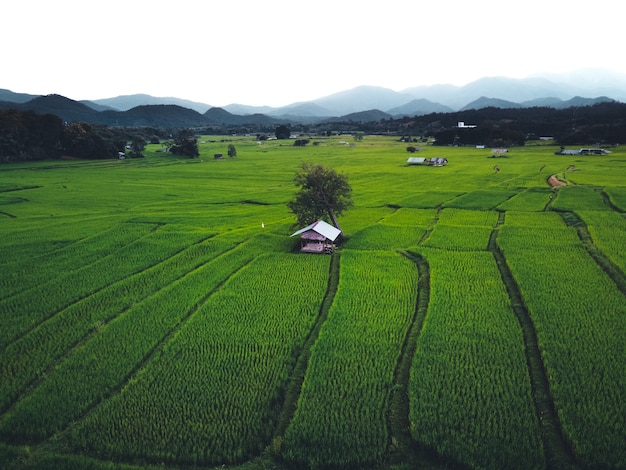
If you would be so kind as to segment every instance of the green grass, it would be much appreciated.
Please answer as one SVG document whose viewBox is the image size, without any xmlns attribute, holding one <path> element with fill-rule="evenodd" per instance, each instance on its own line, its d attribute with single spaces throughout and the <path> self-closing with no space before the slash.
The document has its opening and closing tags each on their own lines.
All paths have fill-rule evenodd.
<svg viewBox="0 0 626 470">
<path fill-rule="evenodd" d="M 279 400 L 295 358 L 317 315 L 320 303 L 308 302 L 309 297 L 321 299 L 326 286 L 325 276 L 329 268 L 329 257 L 311 256 L 302 258 L 292 254 L 272 254 L 259 257 L 231 277 L 220 290 L 210 297 L 180 330 L 121 392 L 88 417 L 72 434 L 76 449 L 87 447 L 103 455 L 145 457 L 177 463 L 206 464 L 234 463 L 255 456 L 269 443 L 276 420 L 274 408 Z M 300 290 L 296 290 L 288 281 L 295 276 L 301 277 Z"/>
<path fill-rule="evenodd" d="M 297 465 L 334 466 L 375 463 L 383 457 L 389 439 L 385 415 L 392 386 L 393 375 L 406 331 L 415 309 L 417 271 L 409 261 L 393 253 L 346 250 L 341 254 L 341 270 L 337 296 L 311 354 L 310 364 L 303 383 L 301 396 L 293 421 L 285 432 L 283 458 Z"/>
<path fill-rule="evenodd" d="M 532 229 L 504 224 L 498 240 L 527 305 L 536 330 L 551 389 L 565 433 L 572 442 L 576 452 L 585 464 L 619 468 L 626 460 L 626 448 L 624 444 L 624 418 L 626 410 L 623 392 L 626 388 L 626 378 L 623 367 L 626 362 L 626 352 L 623 346 L 623 333 L 626 329 L 626 304 L 624 295 L 587 253 L 573 229 L 553 228 Z"/>
<path fill-rule="evenodd" d="M 580 211 L 579 214 L 587 226 L 595 245 L 614 263 L 621 269 L 622 273 L 626 273 L 626 253 L 623 242 L 626 238 L 626 218 L 622 215 L 614 212 L 602 211 Z"/>
<path fill-rule="evenodd" d="M 591 466 L 626 469 L 626 425 L 623 339 L 626 296 L 587 254 L 584 243 L 558 213 L 574 212 L 587 225 L 596 248 L 623 271 L 625 265 L 626 151 L 617 147 L 609 157 L 554 156 L 555 146 L 512 148 L 507 158 L 493 159 L 487 149 L 423 146 L 419 156 L 448 158 L 446 167 L 407 166 L 406 143 L 384 136 L 312 138 L 320 144 L 300 148 L 287 141 L 256 142 L 255 137 L 202 137 L 198 160 L 160 154 L 160 145 L 148 145 L 145 159 L 40 162 L 0 166 L 0 468 L 162 468 L 201 465 L 261 468 L 395 466 L 443 468 L 458 464 L 474 468 L 543 467 L 545 459 L 529 389 L 521 333 L 489 247 L 493 229 L 534 324 L 549 382 L 550 396 L 566 440 L 574 445 L 570 459 Z M 349 176 L 355 206 L 339 218 L 346 240 L 340 250 L 339 287 L 328 287 L 329 257 L 297 254 L 294 220 L 286 205 L 294 193 L 293 177 L 302 161 L 325 164 Z M 391 395 L 405 397 L 415 449 L 405 449 L 389 422 Z M 292 421 L 277 429 L 296 362 L 307 370 Z M 418 291 L 418 269 L 397 250 L 418 252 L 431 266 L 430 292 Z M 396 370 L 401 358 L 412 364 L 411 385 L 397 381 Z M 425 322 L 413 339 L 406 338 L 421 300 Z M 237 147 L 237 157 L 215 161 L 213 153 L 226 153 L 229 142 Z M 553 191 L 545 180 L 555 173 L 569 185 Z M 329 288 L 332 305 L 320 308 Z"/>
<path fill-rule="evenodd" d="M 411 404 L 411 433 L 416 441 L 475 468 L 542 468 L 545 464 L 541 446 L 538 421 L 534 410 L 521 333 L 492 255 L 486 252 L 474 253 L 471 257 L 451 251 L 420 248 L 416 250 L 429 264 L 431 277 L 430 304 L 424 327 L 417 344 L 416 357 L 412 368 L 409 389 Z"/>
</svg>

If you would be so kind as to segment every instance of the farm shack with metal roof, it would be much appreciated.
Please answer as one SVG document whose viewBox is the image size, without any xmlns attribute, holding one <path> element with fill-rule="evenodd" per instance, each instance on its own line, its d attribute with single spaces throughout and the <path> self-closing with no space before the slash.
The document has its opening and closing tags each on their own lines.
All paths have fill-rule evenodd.
<svg viewBox="0 0 626 470">
<path fill-rule="evenodd" d="M 293 233 L 290 237 L 300 235 L 301 243 L 301 252 L 310 253 L 332 253 L 335 246 L 335 242 L 341 234 L 341 230 L 323 221 L 319 220 Z"/>
</svg>

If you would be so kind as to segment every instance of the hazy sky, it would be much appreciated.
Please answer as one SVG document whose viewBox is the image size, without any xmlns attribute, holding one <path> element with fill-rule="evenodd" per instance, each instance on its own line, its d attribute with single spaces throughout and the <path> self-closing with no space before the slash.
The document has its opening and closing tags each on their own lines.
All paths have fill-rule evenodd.
<svg viewBox="0 0 626 470">
<path fill-rule="evenodd" d="M 360 0 L 179 0 L 175 1 L 113 0 L 21 0 L 3 2 L 0 32 L 0 88 L 32 94 L 57 93 L 76 100 L 105 98 L 136 93 L 183 98 L 218 106 L 234 103 L 277 106 L 314 99 L 361 85 L 383 86 L 398 91 L 413 86 L 446 83 L 462 85 L 485 76 L 525 77 L 540 72 L 563 72 L 586 67 L 600 67 L 626 73 L 622 49 L 624 42 L 622 4 L 614 0 L 573 1 L 569 0 L 527 0 L 516 2 L 497 0 L 387 0 L 372 2 Z"/>
</svg>

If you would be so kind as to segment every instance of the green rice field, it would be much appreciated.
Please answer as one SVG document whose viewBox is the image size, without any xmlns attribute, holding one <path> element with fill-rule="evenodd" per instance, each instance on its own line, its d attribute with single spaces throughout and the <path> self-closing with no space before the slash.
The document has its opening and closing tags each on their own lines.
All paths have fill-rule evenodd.
<svg viewBox="0 0 626 470">
<path fill-rule="evenodd" d="M 0 166 L 0 469 L 381 469 L 626 469 L 626 150 L 616 146 L 605 156 L 554 155 L 555 147 L 543 145 L 509 149 L 506 157 L 493 159 L 490 149 L 423 146 L 419 156 L 448 158 L 446 167 L 407 165 L 407 144 L 388 136 L 365 136 L 361 141 L 346 135 L 314 138 L 307 147 L 296 147 L 291 140 L 256 141 L 255 136 L 199 137 L 200 158 L 191 159 L 162 154 L 160 145 L 149 145 L 143 159 L 96 161 L 63 160 Z M 287 203 L 297 191 L 292 180 L 302 161 L 322 164 L 348 176 L 355 205 L 339 218 L 344 238 L 331 255 L 302 254 Z M 237 157 L 215 160 L 214 153 L 227 154 L 228 144 L 236 145 Z M 551 174 L 568 184 L 556 190 L 547 184 Z"/>
</svg>

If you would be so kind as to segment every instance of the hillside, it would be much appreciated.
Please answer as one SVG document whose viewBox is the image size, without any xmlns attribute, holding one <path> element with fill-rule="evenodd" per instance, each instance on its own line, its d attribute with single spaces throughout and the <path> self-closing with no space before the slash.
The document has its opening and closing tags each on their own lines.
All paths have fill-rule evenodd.
<svg viewBox="0 0 626 470">
<path fill-rule="evenodd" d="M 136 127 L 171 127 L 175 128 L 186 127 L 199 127 L 207 124 L 207 120 L 200 114 L 196 111 L 176 105 L 163 105 L 146 105 L 138 106 L 124 112 L 108 111 L 104 111 L 98 114 L 94 119 L 100 124 L 119 126 Z"/>
<path fill-rule="evenodd" d="M 389 114 L 384 112 L 377 109 L 370 109 L 372 110 L 361 111 L 348 114 L 340 117 L 328 119 L 324 121 L 328 123 L 337 122 L 354 122 L 358 123 L 363 122 L 374 122 L 379 121 L 385 119 L 390 119 L 392 116 Z"/>
<path fill-rule="evenodd" d="M 388 113 L 396 117 L 409 116 L 416 116 L 434 113 L 442 113 L 453 112 L 454 110 L 450 107 L 421 98 L 422 99 L 415 99 L 405 104 L 388 110 Z"/>
<path fill-rule="evenodd" d="M 138 106 L 153 105 L 159 105 L 168 104 L 182 107 L 192 109 L 201 114 L 207 111 L 211 106 L 203 103 L 172 97 L 156 97 L 145 94 L 135 94 L 133 95 L 127 95 L 111 98 L 91 100 L 95 104 L 115 109 L 121 111 L 126 111 Z"/>
<path fill-rule="evenodd" d="M 504 77 L 486 77 L 463 86 L 439 85 L 408 88 L 399 92 L 376 86 L 360 86 L 306 102 L 299 102 L 276 108 L 265 106 L 250 106 L 234 104 L 219 108 L 188 100 L 139 94 L 78 103 L 68 98 L 55 95 L 40 97 L 0 89 L 0 107 L 56 114 L 67 122 L 85 122 L 116 126 L 147 126 L 163 128 L 212 126 L 216 132 L 220 127 L 245 126 L 248 131 L 267 131 L 269 127 L 279 124 L 290 124 L 301 127 L 316 126 L 322 123 L 351 122 L 369 123 L 383 119 L 419 118 L 433 114 L 455 113 L 485 108 L 511 109 L 540 108 L 562 109 L 587 107 L 606 102 L 625 100 L 626 79 L 614 78 L 613 82 L 605 82 L 599 72 L 590 71 L 567 82 L 538 77 L 523 79 L 512 79 Z"/>
<path fill-rule="evenodd" d="M 5 102 L 6 109 L 16 109 L 24 111 L 33 111 L 39 114 L 53 114 L 68 122 L 76 121 L 81 122 L 93 122 L 98 112 L 82 103 L 81 103 L 59 95 L 53 94 L 54 95 L 39 96 L 27 101 L 20 103 L 15 102 L 9 103 Z"/>
<path fill-rule="evenodd" d="M 33 99 L 40 95 L 35 95 L 24 93 L 16 93 L 6 89 L 0 89 L 0 102 L 4 101 L 10 103 L 24 103 Z"/>
</svg>

